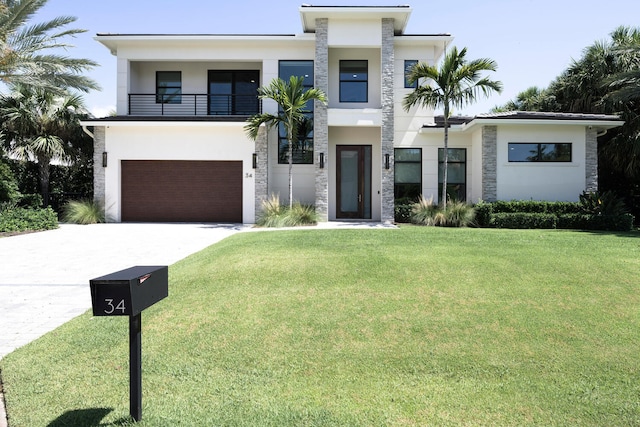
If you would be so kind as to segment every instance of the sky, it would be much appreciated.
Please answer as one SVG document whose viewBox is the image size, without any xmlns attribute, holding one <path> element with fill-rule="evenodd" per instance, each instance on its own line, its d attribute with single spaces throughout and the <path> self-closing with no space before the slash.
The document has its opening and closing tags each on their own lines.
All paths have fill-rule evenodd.
<svg viewBox="0 0 640 427">
<path fill-rule="evenodd" d="M 233 0 L 49 0 L 33 19 L 33 23 L 45 21 L 58 16 L 74 16 L 78 20 L 68 27 L 86 29 L 86 33 L 66 40 L 75 47 L 63 53 L 71 57 L 91 59 L 101 65 L 86 73 L 103 88 L 84 95 L 86 106 L 98 117 L 106 115 L 116 107 L 116 58 L 94 38 L 97 33 L 192 34 L 296 34 L 302 32 L 299 6 L 304 3 L 320 6 L 366 6 L 392 6 L 410 4 L 412 11 L 405 34 L 451 34 L 454 38 L 452 45 L 468 48 L 467 59 L 490 58 L 498 63 L 498 72 L 488 74 L 491 79 L 502 81 L 504 88 L 502 94 L 494 94 L 453 113 L 457 115 L 473 115 L 487 112 L 496 105 L 502 105 L 530 86 L 546 87 L 574 61 L 580 58 L 584 49 L 597 41 L 608 40 L 611 32 L 619 26 L 640 27 L 640 1 L 636 0 L 464 0 L 451 1 L 403 0 L 398 1 L 354 0 Z"/>
</svg>

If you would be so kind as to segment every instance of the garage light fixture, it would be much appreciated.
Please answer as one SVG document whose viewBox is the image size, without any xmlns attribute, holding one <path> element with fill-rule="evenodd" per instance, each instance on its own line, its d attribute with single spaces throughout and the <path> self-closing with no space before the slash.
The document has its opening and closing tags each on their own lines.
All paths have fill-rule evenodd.
<svg viewBox="0 0 640 427">
<path fill-rule="evenodd" d="M 102 153 L 102 167 L 106 168 L 107 166 L 108 160 L 108 156 L 106 151 Z"/>
<path fill-rule="evenodd" d="M 386 170 L 390 169 L 390 156 L 387 152 L 387 154 L 385 154 L 384 165 Z"/>
<path fill-rule="evenodd" d="M 320 154 L 319 152 L 319 167 L 320 169 L 324 169 L 325 165 L 325 155 L 322 151 Z"/>
<path fill-rule="evenodd" d="M 257 169 L 257 153 L 253 153 L 252 156 L 252 165 L 253 169 Z"/>
</svg>

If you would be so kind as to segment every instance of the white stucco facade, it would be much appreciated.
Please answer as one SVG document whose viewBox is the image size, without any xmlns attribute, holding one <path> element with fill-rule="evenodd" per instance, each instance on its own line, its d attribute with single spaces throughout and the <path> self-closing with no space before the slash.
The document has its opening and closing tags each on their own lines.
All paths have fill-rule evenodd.
<svg viewBox="0 0 640 427">
<path fill-rule="evenodd" d="M 103 152 L 109 163 L 96 171 L 96 199 L 104 203 L 107 215 L 112 221 L 122 221 L 123 188 L 121 162 L 131 160 L 184 161 L 233 161 L 242 163 L 241 222 L 254 223 L 260 200 L 277 193 L 283 203 L 288 197 L 288 164 L 282 161 L 277 128 L 266 133 L 266 140 L 250 140 L 243 129 L 247 113 L 220 115 L 210 110 L 212 91 L 210 72 L 228 71 L 232 74 L 248 70 L 259 76 L 256 85 L 264 86 L 279 76 L 282 61 L 305 61 L 315 65 L 314 86 L 326 91 L 329 104 L 314 111 L 314 144 L 309 163 L 293 165 L 293 198 L 303 203 L 328 206 L 326 220 L 350 218 L 392 222 L 387 204 L 393 204 L 393 186 L 384 183 L 394 172 L 394 149 L 420 148 L 420 194 L 439 200 L 438 151 L 443 145 L 443 129 L 433 110 L 415 107 L 405 112 L 401 101 L 414 89 L 405 87 L 405 61 L 418 61 L 436 64 L 453 38 L 447 34 L 408 35 L 403 32 L 412 10 L 408 6 L 364 7 L 301 6 L 300 11 L 304 33 L 294 35 L 137 35 L 101 34 L 95 38 L 117 57 L 117 117 L 83 121 L 88 130 L 102 129 L 96 141 L 97 160 Z M 483 115 L 456 121 L 449 130 L 449 147 L 466 149 L 464 198 L 471 204 L 483 199 L 574 200 L 594 181 L 593 144 L 598 133 L 622 124 L 616 117 L 591 115 L 563 117 L 559 114 L 517 117 L 508 115 Z M 571 143 L 571 162 L 513 163 L 508 160 L 509 143 Z M 366 64 L 366 99 L 342 101 L 343 84 L 349 84 L 350 76 L 340 72 L 344 61 L 359 61 Z M 180 72 L 178 102 L 158 102 L 158 75 L 164 72 Z M 357 147 L 366 147 L 366 167 L 357 173 L 358 184 L 349 190 L 359 192 L 357 201 L 344 200 L 352 171 L 347 169 L 347 155 L 360 155 Z M 263 112 L 277 113 L 276 103 L 265 99 L 260 106 Z M 145 110 L 135 107 L 141 98 L 146 102 Z M 353 202 L 358 207 L 353 213 L 345 207 Z M 391 64 L 391 74 L 385 70 L 385 64 Z"/>
</svg>

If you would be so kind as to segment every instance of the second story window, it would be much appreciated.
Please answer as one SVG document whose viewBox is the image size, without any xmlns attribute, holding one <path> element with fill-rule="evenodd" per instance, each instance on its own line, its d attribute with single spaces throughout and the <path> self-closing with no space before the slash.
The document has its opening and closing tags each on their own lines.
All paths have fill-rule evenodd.
<svg viewBox="0 0 640 427">
<path fill-rule="evenodd" d="M 293 164 L 313 164 L 313 155 L 314 151 L 313 144 L 313 122 L 314 104 L 312 100 L 307 106 L 304 119 L 293 144 Z M 303 85 L 306 90 L 312 88 L 314 84 L 314 62 L 311 60 L 281 60 L 279 63 L 279 77 L 288 82 L 291 76 L 304 77 Z M 288 164 L 288 142 L 284 126 L 280 125 L 278 129 L 279 142 L 278 161 L 279 164 Z"/>
<path fill-rule="evenodd" d="M 408 80 L 408 77 L 413 66 L 417 64 L 419 62 L 416 60 L 405 60 L 404 63 L 404 71 L 405 69 L 404 78 L 404 87 L 407 88 L 414 88 L 414 89 L 418 87 L 418 82 L 417 80 L 412 83 Z"/>
<path fill-rule="evenodd" d="M 257 95 L 257 91 L 259 86 L 260 72 L 256 70 L 210 70 L 208 74 L 209 85 L 208 100 L 208 111 L 210 115 L 244 115 L 249 116 L 258 113 L 260 110 Z"/>
<path fill-rule="evenodd" d="M 180 104 L 182 101 L 182 86 L 181 71 L 156 71 L 156 103 L 175 104 Z"/>
<path fill-rule="evenodd" d="M 340 89 L 339 102 L 351 102 L 364 103 L 368 102 L 368 60 L 341 60 L 339 65 L 340 69 Z"/>
</svg>

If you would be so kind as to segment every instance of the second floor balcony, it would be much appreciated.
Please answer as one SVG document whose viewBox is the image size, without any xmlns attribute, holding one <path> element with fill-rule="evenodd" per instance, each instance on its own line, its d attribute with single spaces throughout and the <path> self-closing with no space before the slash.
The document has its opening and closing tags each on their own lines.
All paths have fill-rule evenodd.
<svg viewBox="0 0 640 427">
<path fill-rule="evenodd" d="M 131 116 L 250 116 L 262 112 L 262 104 L 256 95 L 223 94 L 129 94 L 128 101 L 128 111 Z"/>
</svg>

